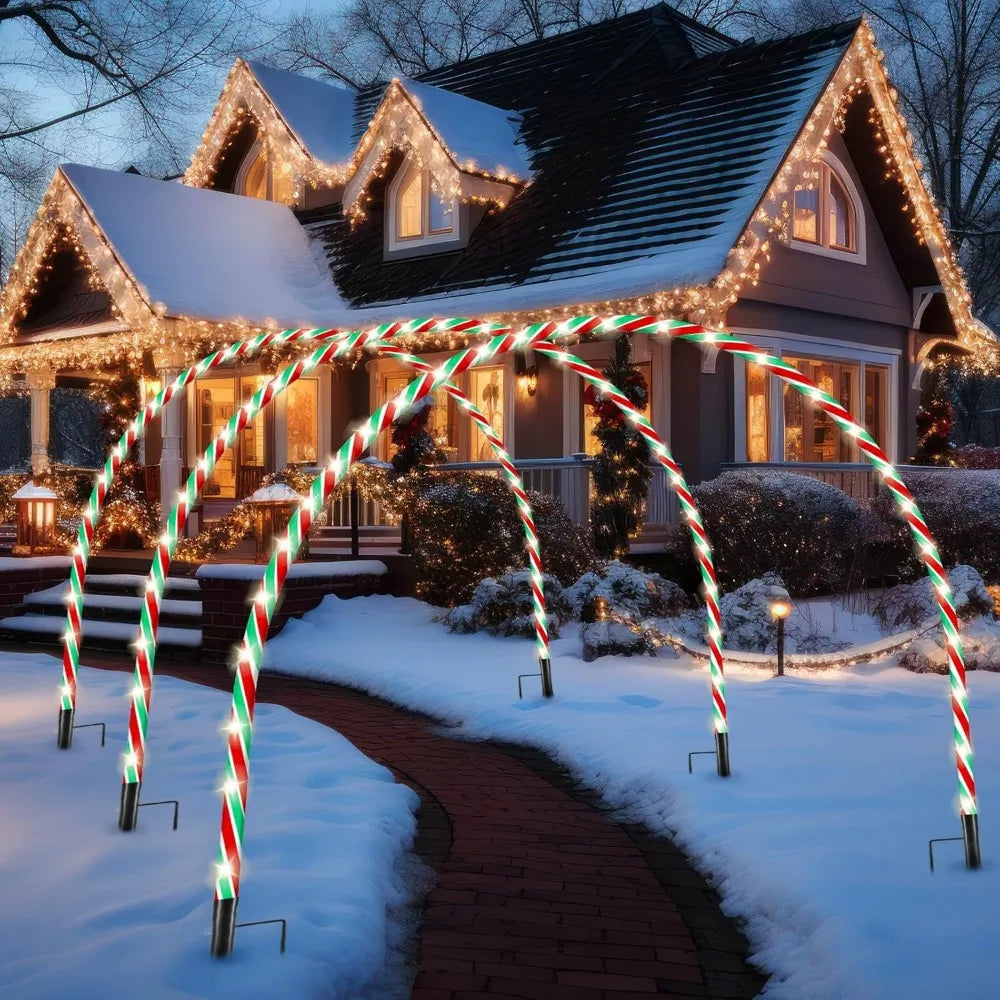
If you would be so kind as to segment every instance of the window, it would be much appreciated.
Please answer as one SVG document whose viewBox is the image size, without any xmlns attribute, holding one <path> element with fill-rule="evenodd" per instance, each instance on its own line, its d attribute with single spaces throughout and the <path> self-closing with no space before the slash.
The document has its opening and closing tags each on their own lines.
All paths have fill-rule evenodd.
<svg viewBox="0 0 1000 1000">
<path fill-rule="evenodd" d="M 290 205 L 295 204 L 295 182 L 287 164 L 272 167 L 268 159 L 265 147 L 257 142 L 246 157 L 237 175 L 234 192 L 260 200 L 270 200 Z"/>
<path fill-rule="evenodd" d="M 831 155 L 827 154 L 823 161 L 818 164 L 805 168 L 793 193 L 791 239 L 791 246 L 829 255 L 863 256 L 862 216 L 857 192 L 843 168 Z"/>
<path fill-rule="evenodd" d="M 850 462 L 856 460 L 856 451 L 851 438 L 840 430 L 828 414 L 816 406 L 811 399 L 786 382 L 783 386 L 784 408 L 784 460 L 810 462 Z M 835 398 L 852 414 L 857 414 L 858 364 L 821 359 L 785 357 L 785 359 L 813 381 L 822 390 Z"/>
<path fill-rule="evenodd" d="M 459 456 L 458 439 L 458 414 L 456 402 L 442 387 L 433 393 L 434 404 L 427 425 L 427 429 L 439 449 L 444 452 L 446 460 L 450 462 L 457 461 Z M 387 402 L 406 387 L 412 380 L 412 374 L 392 372 L 382 376 L 381 393 L 381 403 Z M 389 461 L 396 450 L 391 439 L 391 430 L 387 429 L 380 437 L 378 449 L 381 459 Z"/>
<path fill-rule="evenodd" d="M 864 426 L 882 449 L 887 450 L 888 436 L 889 368 L 885 366 L 866 364 L 864 368 L 865 391 L 864 396 Z"/>
<path fill-rule="evenodd" d="M 403 165 L 389 189 L 389 198 L 392 208 L 388 215 L 391 222 L 387 236 L 387 250 L 406 250 L 416 246 L 457 241 L 460 237 L 457 219 L 457 199 L 447 194 L 441 181 L 427 168 Z"/>
<path fill-rule="evenodd" d="M 266 157 L 261 149 L 253 158 L 245 171 L 239 191 L 245 196 L 263 200 L 267 199 L 267 181 L 268 167 Z"/>
<path fill-rule="evenodd" d="M 307 463 L 313 464 L 317 462 L 318 450 L 318 408 L 319 382 L 314 379 L 304 379 L 292 384 L 286 392 L 287 404 L 287 460 L 290 464 Z"/>
<path fill-rule="evenodd" d="M 494 432 L 502 441 L 504 437 L 505 383 L 505 369 L 499 366 L 473 369 L 471 373 L 471 399 L 488 421 Z M 470 459 L 474 461 L 489 461 L 494 460 L 493 450 L 482 430 L 475 425 Z"/>
<path fill-rule="evenodd" d="M 746 425 L 747 438 L 746 443 L 748 462 L 768 462 L 770 453 L 769 408 L 768 404 L 769 372 L 761 366 L 747 363 L 746 368 L 746 398 L 747 402 Z"/>
</svg>

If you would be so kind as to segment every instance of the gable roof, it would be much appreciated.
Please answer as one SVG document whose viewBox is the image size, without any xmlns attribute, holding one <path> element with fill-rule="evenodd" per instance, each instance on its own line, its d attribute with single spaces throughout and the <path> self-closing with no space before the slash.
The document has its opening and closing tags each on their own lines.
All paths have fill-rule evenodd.
<svg viewBox="0 0 1000 1000">
<path fill-rule="evenodd" d="M 124 173 L 71 164 L 60 168 L 152 310 L 160 316 L 191 316 L 206 320 L 241 319 L 253 324 L 287 326 L 328 324 L 346 310 L 306 235 L 290 210 L 283 205 Z"/>
<path fill-rule="evenodd" d="M 292 131 L 311 154 L 328 163 L 340 163 L 350 159 L 355 147 L 353 136 L 354 93 L 346 89 L 294 73 L 272 68 L 258 61 L 249 61 L 249 69 Z"/>
<path fill-rule="evenodd" d="M 523 114 L 522 135 L 532 154 L 533 184 L 475 229 L 467 249 L 428 261 L 381 261 L 381 247 L 358 239 L 340 219 L 330 219 L 323 233 L 334 274 L 343 293 L 358 305 L 469 293 L 490 294 L 480 309 L 534 308 L 628 296 L 709 282 L 716 277 L 854 37 L 858 21 L 762 45 L 718 45 L 700 59 L 676 43 L 677 24 L 655 8 L 620 20 L 434 71 L 420 79 L 479 100 L 495 100 L 504 90 Z M 619 65 L 607 58 L 617 50 Z"/>
</svg>

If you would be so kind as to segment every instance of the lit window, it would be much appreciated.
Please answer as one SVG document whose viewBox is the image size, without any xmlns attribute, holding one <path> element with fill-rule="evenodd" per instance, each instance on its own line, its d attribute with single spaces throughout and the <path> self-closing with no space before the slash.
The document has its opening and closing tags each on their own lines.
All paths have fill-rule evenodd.
<svg viewBox="0 0 1000 1000">
<path fill-rule="evenodd" d="M 883 450 L 888 450 L 888 434 L 889 368 L 885 366 L 866 364 L 864 370 L 864 426 Z"/>
<path fill-rule="evenodd" d="M 792 219 L 792 241 L 848 253 L 858 253 L 858 222 L 855 202 L 849 193 L 847 185 L 834 166 L 825 161 L 816 166 L 808 168 L 793 194 Z"/>
<path fill-rule="evenodd" d="M 434 402 L 426 427 L 435 444 L 445 454 L 445 460 L 451 462 L 458 460 L 458 414 L 457 405 L 452 397 L 442 387 L 433 393 Z M 412 381 L 412 375 L 404 373 L 390 373 L 382 376 L 382 403 L 389 401 Z M 396 449 L 391 440 L 391 429 L 387 429 L 380 437 L 378 450 L 382 458 L 387 461 L 391 459 Z"/>
<path fill-rule="evenodd" d="M 314 379 L 304 379 L 292 384 L 287 391 L 287 459 L 289 463 L 316 463 L 318 453 L 318 381 Z"/>
<path fill-rule="evenodd" d="M 839 428 L 828 414 L 792 385 L 786 383 L 783 387 L 784 447 L 784 460 L 810 462 L 851 462 L 856 458 L 852 439 Z M 813 381 L 820 389 L 837 400 L 849 413 L 856 414 L 857 404 L 859 365 L 830 360 L 787 357 L 785 359 Z"/>
<path fill-rule="evenodd" d="M 423 182 L 422 171 L 413 171 L 404 181 L 398 193 L 397 206 L 397 237 L 401 239 L 420 237 L 423 233 L 422 206 L 422 186 Z"/>
<path fill-rule="evenodd" d="M 746 439 L 747 457 L 748 462 L 767 462 L 770 456 L 769 439 L 769 423 L 768 400 L 769 378 L 767 370 L 760 365 L 748 364 L 746 368 L 747 383 L 746 388 L 747 417 L 746 421 L 747 441 Z"/>
<path fill-rule="evenodd" d="M 428 204 L 428 213 L 429 219 L 428 226 L 431 233 L 451 232 L 453 228 L 453 208 L 452 201 L 446 198 L 437 180 L 432 175 L 428 174 L 429 181 Z"/>
<path fill-rule="evenodd" d="M 495 434 L 502 440 L 504 436 L 504 413 L 505 403 L 504 394 L 505 372 L 502 367 L 475 368 L 471 374 L 472 400 L 486 418 Z M 475 461 L 488 461 L 494 459 L 493 450 L 482 430 L 476 425 L 473 437 L 473 445 L 471 459 Z"/>
<path fill-rule="evenodd" d="M 259 152 L 253 160 L 245 173 L 242 186 L 242 195 L 266 201 L 267 195 L 267 161 L 263 152 Z"/>
<path fill-rule="evenodd" d="M 595 432 L 599 421 L 591 406 L 583 402 L 583 436 L 585 452 L 590 455 L 598 455 L 602 450 L 602 446 Z M 651 419 L 652 383 L 650 362 L 638 362 L 634 366 L 644 378 L 647 389 L 647 398 L 646 405 L 639 410 L 645 418 Z"/>
</svg>

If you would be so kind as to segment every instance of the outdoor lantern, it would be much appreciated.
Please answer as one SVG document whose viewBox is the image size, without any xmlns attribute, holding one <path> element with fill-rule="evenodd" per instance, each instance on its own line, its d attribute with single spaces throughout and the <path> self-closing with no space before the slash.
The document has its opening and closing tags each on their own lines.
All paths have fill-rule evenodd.
<svg viewBox="0 0 1000 1000">
<path fill-rule="evenodd" d="M 13 494 L 13 500 L 17 503 L 18 515 L 17 542 L 13 549 L 14 554 L 29 555 L 41 552 L 54 552 L 59 550 L 56 541 L 56 506 L 58 499 L 57 494 L 48 488 L 36 485 L 31 480 Z"/>
<path fill-rule="evenodd" d="M 261 561 L 262 557 L 269 557 L 269 546 L 274 537 L 284 532 L 294 511 L 302 502 L 304 498 L 286 483 L 278 482 L 259 488 L 249 497 L 248 502 L 252 506 L 257 543 L 256 548 L 255 561 Z M 305 556 L 307 549 L 307 540 L 300 551 L 300 556 Z"/>
<path fill-rule="evenodd" d="M 770 606 L 770 614 L 777 624 L 777 676 L 784 676 L 784 626 L 785 620 L 791 613 L 793 609 L 789 600 L 779 599 L 772 602 Z"/>
<path fill-rule="evenodd" d="M 530 397 L 534 396 L 537 390 L 538 374 L 537 364 L 528 364 L 527 359 L 521 355 L 515 355 L 516 385 L 521 393 Z"/>
<path fill-rule="evenodd" d="M 147 377 L 142 380 L 143 397 L 142 401 L 144 406 L 158 394 L 163 386 L 162 380 L 157 377 Z"/>
</svg>

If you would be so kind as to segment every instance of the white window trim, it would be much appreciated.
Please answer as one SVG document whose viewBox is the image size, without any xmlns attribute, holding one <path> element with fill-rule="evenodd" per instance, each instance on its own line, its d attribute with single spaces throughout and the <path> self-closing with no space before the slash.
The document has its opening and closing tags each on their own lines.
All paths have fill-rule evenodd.
<svg viewBox="0 0 1000 1000">
<path fill-rule="evenodd" d="M 792 225 L 790 222 L 788 242 L 790 248 L 824 257 L 862 265 L 867 263 L 866 219 L 862 197 L 850 174 L 839 159 L 830 150 L 824 150 L 820 159 L 841 182 L 851 201 L 854 221 L 856 250 L 851 251 L 795 239 L 792 233 Z M 819 224 L 824 225 L 824 199 L 821 192 L 819 203 Z M 791 210 L 794 218 L 794 188 L 791 194 Z"/>
<path fill-rule="evenodd" d="M 730 332 L 745 337 L 767 352 L 778 357 L 802 355 L 857 363 L 859 367 L 858 407 L 863 406 L 864 367 L 868 364 L 889 367 L 889 388 L 887 442 L 886 451 L 894 465 L 898 461 L 899 415 L 900 398 L 899 379 L 900 349 L 867 347 L 850 341 L 797 334 L 790 332 L 733 327 Z M 784 460 L 784 425 L 781 390 L 782 380 L 776 376 L 768 376 L 769 464 L 783 464 L 793 468 L 801 463 Z M 734 355 L 734 462 L 747 464 L 746 432 L 746 361 Z M 857 412 L 851 415 L 862 424 L 863 413 Z M 859 463 L 867 464 L 866 460 L 859 457 Z"/>
<path fill-rule="evenodd" d="M 502 367 L 504 371 L 504 423 L 502 439 L 506 449 L 511 456 L 515 456 L 515 419 L 516 391 L 513 353 L 498 357 L 495 364 L 483 365 L 483 369 Z M 418 372 L 389 358 L 374 359 L 368 366 L 369 376 L 369 396 L 372 411 L 387 402 L 383 389 L 383 376 L 390 374 L 405 374 L 410 377 L 417 376 Z M 473 422 L 463 410 L 459 410 L 457 427 L 458 437 L 457 443 L 459 462 L 474 461 L 471 457 Z M 421 356 L 433 367 L 448 359 L 450 355 L 446 352 Z M 467 372 L 456 379 L 456 383 L 467 395 L 472 390 Z"/>
<path fill-rule="evenodd" d="M 428 230 L 430 187 L 430 168 L 416 165 L 409 156 L 399 168 L 388 186 L 386 204 L 386 240 L 385 251 L 392 254 L 431 247 L 461 243 L 464 239 L 464 213 L 460 211 L 461 206 L 457 197 L 453 197 L 451 205 L 453 228 L 445 232 L 432 232 Z M 401 237 L 397 236 L 398 204 L 398 193 L 404 182 L 418 169 L 421 173 L 421 236 Z"/>
<path fill-rule="evenodd" d="M 264 150 L 263 142 L 257 140 L 243 159 L 237 172 L 234 184 L 234 192 L 245 197 L 252 197 L 245 194 L 246 177 L 251 167 L 255 162 L 257 158 Z M 269 156 L 266 161 L 265 188 L 265 200 L 269 202 L 275 202 L 274 193 L 274 166 Z M 294 199 L 289 207 L 296 207 L 299 199 Z"/>
</svg>

